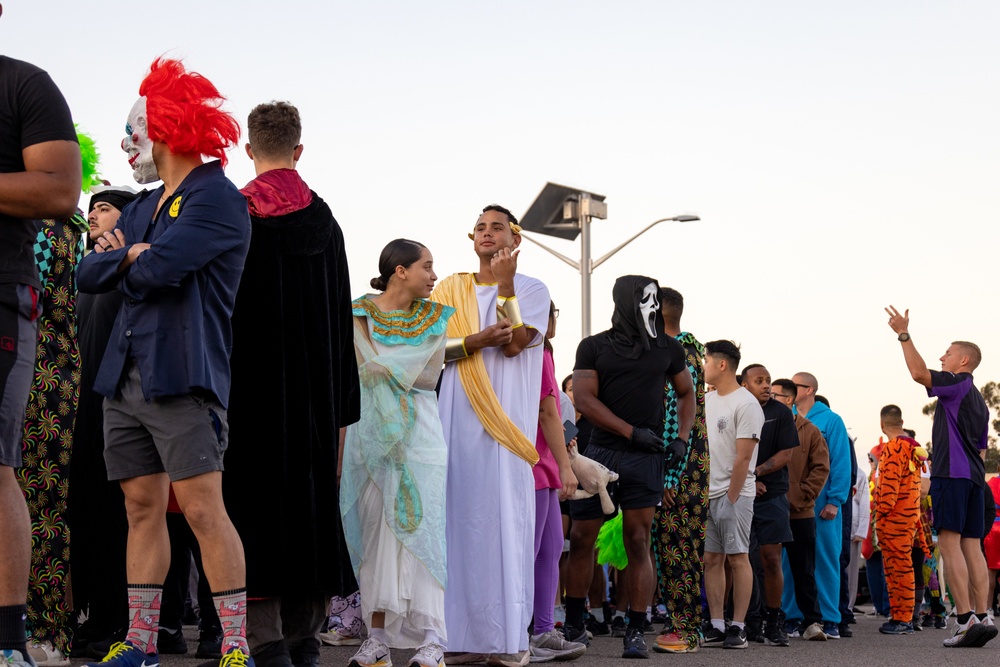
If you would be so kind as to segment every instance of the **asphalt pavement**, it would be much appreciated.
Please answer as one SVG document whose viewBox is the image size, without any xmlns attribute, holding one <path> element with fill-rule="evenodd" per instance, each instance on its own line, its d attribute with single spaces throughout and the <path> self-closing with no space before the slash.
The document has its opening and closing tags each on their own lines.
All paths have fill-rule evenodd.
<svg viewBox="0 0 1000 667">
<path fill-rule="evenodd" d="M 945 648 L 941 643 L 953 631 L 929 628 L 907 636 L 886 636 L 877 631 L 883 619 L 861 614 L 853 627 L 854 637 L 824 642 L 812 642 L 793 638 L 789 647 L 772 647 L 754 643 L 746 650 L 727 650 L 720 647 L 702 648 L 698 653 L 678 655 L 651 653 L 648 661 L 621 660 L 622 642 L 621 638 L 599 637 L 593 640 L 586 654 L 572 663 L 576 667 L 604 667 L 611 665 L 637 667 L 641 665 L 672 665 L 724 667 L 728 666 L 803 667 L 822 667 L 830 665 L 851 665 L 857 667 L 895 666 L 922 667 L 997 667 L 1000 663 L 1000 636 L 978 650 Z M 191 656 L 161 655 L 161 667 L 197 667 L 204 662 L 192 656 L 197 643 L 197 630 L 193 627 L 186 627 L 185 632 L 192 650 Z M 346 667 L 357 648 L 323 646 L 321 650 L 321 667 Z M 412 651 L 393 651 L 392 659 L 395 667 L 405 667 Z M 646 635 L 647 643 L 651 647 L 656 636 Z M 73 659 L 74 667 L 86 661 Z"/>
</svg>

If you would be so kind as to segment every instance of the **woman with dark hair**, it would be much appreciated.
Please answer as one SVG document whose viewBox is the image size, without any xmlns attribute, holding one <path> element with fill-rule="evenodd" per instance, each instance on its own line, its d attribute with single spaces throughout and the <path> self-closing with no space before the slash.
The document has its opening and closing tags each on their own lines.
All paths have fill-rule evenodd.
<svg viewBox="0 0 1000 667">
<path fill-rule="evenodd" d="M 421 243 L 399 238 L 386 245 L 379 259 L 379 275 L 370 282 L 381 294 L 364 296 L 354 300 L 355 344 L 362 390 L 360 422 L 347 427 L 341 485 L 341 512 L 350 555 L 360 587 L 362 613 L 370 634 L 350 663 L 351 667 L 391 665 L 388 648 L 419 648 L 406 665 L 443 667 L 443 646 L 446 640 L 444 612 L 446 448 L 434 390 L 444 363 L 447 321 L 455 309 L 427 300 L 436 280 L 431 253 Z"/>
<path fill-rule="evenodd" d="M 550 303 L 549 319 L 544 345 L 540 404 L 536 445 L 539 460 L 533 469 L 535 485 L 535 505 L 534 622 L 529 644 L 532 660 L 537 662 L 555 659 L 565 660 L 578 658 L 586 652 L 586 644 L 567 641 L 562 632 L 554 628 L 554 609 L 559 579 L 559 560 L 563 550 L 564 536 L 559 501 L 568 499 L 576 490 L 578 482 L 571 468 L 566 445 L 551 342 L 556 330 L 556 308 Z"/>
</svg>

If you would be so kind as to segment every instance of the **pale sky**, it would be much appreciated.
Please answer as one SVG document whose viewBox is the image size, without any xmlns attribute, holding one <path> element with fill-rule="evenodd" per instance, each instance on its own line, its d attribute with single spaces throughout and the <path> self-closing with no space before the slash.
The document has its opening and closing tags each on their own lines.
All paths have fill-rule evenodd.
<svg viewBox="0 0 1000 667">
<path fill-rule="evenodd" d="M 773 378 L 809 370 L 858 440 L 859 463 L 878 438 L 878 412 L 885 403 L 897 403 L 922 442 L 930 438 L 930 420 L 920 414 L 925 391 L 910 380 L 883 306 L 911 308 L 913 339 L 932 369 L 952 339 L 975 340 L 985 352 L 976 383 L 1000 379 L 994 263 L 1000 218 L 1000 4 L 991 1 L 767 2 L 468 2 L 169 2 L 7 0 L 0 23 L 0 52 L 46 68 L 61 88 L 78 123 L 97 140 L 107 179 L 134 185 L 120 144 L 126 117 L 149 63 L 161 53 L 180 58 L 218 85 L 242 125 L 255 103 L 284 98 L 299 107 L 304 122 L 302 175 L 332 208 L 346 235 L 354 294 L 365 293 L 384 243 L 401 236 L 422 241 L 433 251 L 439 276 L 477 268 L 467 234 L 484 204 L 498 202 L 522 216 L 547 180 L 606 195 L 610 217 L 594 223 L 593 254 L 596 258 L 657 218 L 696 212 L 702 222 L 661 224 L 598 269 L 593 276 L 593 332 L 609 327 L 613 280 L 624 273 L 644 273 L 680 290 L 687 300 L 683 325 L 704 341 L 728 337 L 741 344 L 745 362 L 767 364 Z M 518 267 L 547 283 L 561 314 L 555 345 L 558 377 L 570 374 L 580 333 L 579 274 L 526 243 Z M 240 187 L 254 176 L 242 149 L 231 152 L 228 174 Z M 579 256 L 578 243 L 542 239 L 566 255 Z"/>
</svg>

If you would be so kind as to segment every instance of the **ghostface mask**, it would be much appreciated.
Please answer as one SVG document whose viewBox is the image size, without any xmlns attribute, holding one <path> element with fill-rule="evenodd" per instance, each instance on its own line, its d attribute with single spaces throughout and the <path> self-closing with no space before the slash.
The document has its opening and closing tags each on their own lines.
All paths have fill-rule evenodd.
<svg viewBox="0 0 1000 667">
<path fill-rule="evenodd" d="M 613 291 L 615 308 L 612 318 L 612 328 L 609 332 L 613 349 L 618 355 L 631 359 L 636 359 L 646 350 L 667 345 L 666 336 L 659 335 L 663 330 L 663 322 L 659 300 L 659 285 L 654 279 L 643 276 L 630 275 L 621 277 L 616 281 Z"/>
</svg>

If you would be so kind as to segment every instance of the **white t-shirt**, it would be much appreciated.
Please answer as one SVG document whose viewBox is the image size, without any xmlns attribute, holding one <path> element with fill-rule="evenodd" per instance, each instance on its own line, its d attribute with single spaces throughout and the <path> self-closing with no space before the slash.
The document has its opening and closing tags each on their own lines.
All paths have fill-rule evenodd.
<svg viewBox="0 0 1000 667">
<path fill-rule="evenodd" d="M 756 497 L 755 478 L 752 465 L 757 456 L 757 446 L 765 419 L 763 411 L 757 399 L 745 387 L 740 387 L 735 391 L 723 396 L 714 391 L 705 395 L 706 423 L 708 436 L 710 467 L 709 498 L 713 499 L 725 495 L 728 491 L 736 457 L 736 439 L 753 439 L 755 443 L 745 481 L 740 496 Z"/>
</svg>

